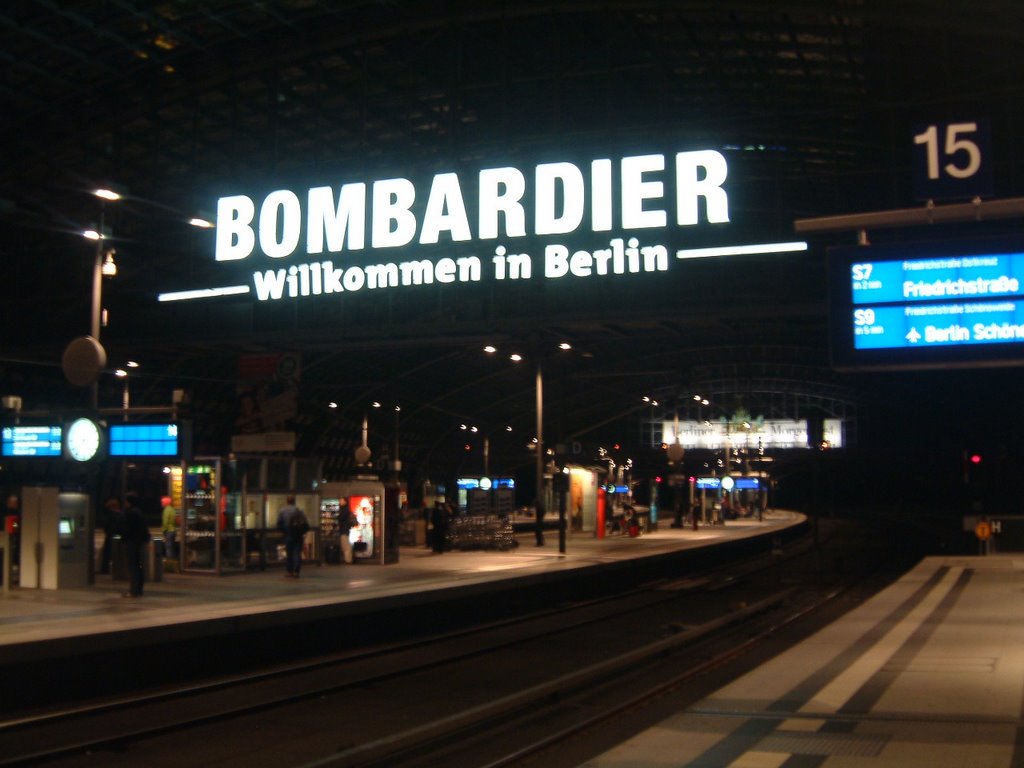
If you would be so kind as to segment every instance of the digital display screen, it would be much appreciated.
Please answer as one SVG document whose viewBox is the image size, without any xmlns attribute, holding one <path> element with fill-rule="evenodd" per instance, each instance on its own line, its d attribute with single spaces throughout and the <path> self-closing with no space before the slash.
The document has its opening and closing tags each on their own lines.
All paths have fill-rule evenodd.
<svg viewBox="0 0 1024 768">
<path fill-rule="evenodd" d="M 72 519 L 68 518 L 60 518 L 58 522 L 58 532 L 60 537 L 69 537 L 74 535 L 74 527 Z"/>
<path fill-rule="evenodd" d="M 830 313 L 833 364 L 839 368 L 882 368 L 944 367 L 1024 364 L 1024 240 L 994 239 L 837 248 L 829 251 Z"/>
<path fill-rule="evenodd" d="M 714 477 L 698 477 L 695 482 L 696 489 L 701 490 L 716 490 L 720 488 L 721 484 L 720 478 Z"/>
<path fill-rule="evenodd" d="M 464 490 L 475 489 L 481 487 L 479 478 L 457 478 L 457 489 Z M 493 478 L 491 481 L 491 488 L 515 488 L 515 482 L 513 478 Z"/>
<path fill-rule="evenodd" d="M 735 480 L 735 490 L 756 490 L 760 488 L 760 479 L 756 477 L 737 477 Z"/>
<path fill-rule="evenodd" d="M 0 431 L 0 455 L 7 457 L 62 457 L 62 428 L 58 425 L 44 425 L 38 426 L 15 425 L 3 427 Z"/>
<path fill-rule="evenodd" d="M 180 457 L 180 432 L 178 423 L 162 423 L 160 424 L 112 424 L 109 429 L 109 456 L 148 457 Z"/>
</svg>

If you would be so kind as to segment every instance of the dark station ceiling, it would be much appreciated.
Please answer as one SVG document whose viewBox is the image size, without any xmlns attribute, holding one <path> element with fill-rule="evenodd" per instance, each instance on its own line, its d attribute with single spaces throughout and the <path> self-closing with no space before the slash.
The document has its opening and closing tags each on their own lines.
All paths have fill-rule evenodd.
<svg viewBox="0 0 1024 768">
<path fill-rule="evenodd" d="M 812 240 L 807 253 L 706 260 L 668 278 L 589 282 L 570 291 L 535 279 L 513 290 L 420 291 L 334 302 L 257 306 L 253 299 L 158 303 L 158 293 L 218 284 L 212 234 L 187 227 L 184 217 L 212 210 L 221 194 L 450 171 L 698 148 L 717 149 L 729 158 L 732 242 L 792 241 L 794 219 L 919 205 L 911 191 L 911 127 L 928 121 L 982 117 L 993 126 L 996 198 L 1024 193 L 1022 42 L 1024 6 L 1010 2 L 934 3 L 921 0 L 497 2 L 371 2 L 314 0 L 12 1 L 0 8 L 3 171 L 0 175 L 0 220 L 4 225 L 0 380 L 4 394 L 20 394 L 27 410 L 81 408 L 88 393 L 65 382 L 59 366 L 65 346 L 88 331 L 94 246 L 79 233 L 100 220 L 100 203 L 88 190 L 114 183 L 127 197 L 102 208 L 120 270 L 102 289 L 109 320 L 101 334 L 112 368 L 131 358 L 142 364 L 130 381 L 132 406 L 167 403 L 174 388 L 189 393 L 200 451 L 225 452 L 238 410 L 239 363 L 250 356 L 292 354 L 300 358 L 298 452 L 326 457 L 333 472 L 346 470 L 370 401 L 400 405 L 401 450 L 406 463 L 447 472 L 467 467 L 461 423 L 495 431 L 494 450 L 512 464 L 526 460 L 521 444 L 533 431 L 536 361 L 543 359 L 546 439 L 640 444 L 646 420 L 695 415 L 691 395 L 708 396 L 716 415 L 742 409 L 768 417 L 844 416 L 866 423 L 891 393 L 877 379 L 837 374 L 828 365 L 824 249 L 853 235 Z M 392 418 L 371 418 L 371 446 L 379 453 L 396 437 Z M 122 382 L 101 376 L 100 405 L 120 405 Z M 698 227 L 688 245 L 716 244 L 719 233 Z M 523 437 L 504 450 L 497 435 L 508 423 Z M 513 350 L 526 358 L 517 368 L 502 355 Z"/>
</svg>

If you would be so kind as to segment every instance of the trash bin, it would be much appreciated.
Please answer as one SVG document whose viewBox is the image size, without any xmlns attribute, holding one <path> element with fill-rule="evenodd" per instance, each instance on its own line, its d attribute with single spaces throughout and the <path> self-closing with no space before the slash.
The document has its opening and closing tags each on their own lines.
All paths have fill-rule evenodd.
<svg viewBox="0 0 1024 768">
<path fill-rule="evenodd" d="M 341 560 L 341 547 L 339 543 L 332 542 L 324 544 L 324 559 L 327 564 L 340 564 Z"/>
<path fill-rule="evenodd" d="M 112 579 L 116 581 L 129 581 L 128 567 L 124 540 L 119 536 L 114 536 L 111 542 L 111 566 L 110 568 Z"/>
<path fill-rule="evenodd" d="M 162 541 L 151 540 L 145 547 L 143 554 L 143 568 L 145 581 L 152 582 L 162 581 L 163 573 L 163 545 Z M 113 580 L 129 581 L 127 554 L 125 541 L 119 536 L 113 539 L 111 549 L 111 572 Z"/>
</svg>

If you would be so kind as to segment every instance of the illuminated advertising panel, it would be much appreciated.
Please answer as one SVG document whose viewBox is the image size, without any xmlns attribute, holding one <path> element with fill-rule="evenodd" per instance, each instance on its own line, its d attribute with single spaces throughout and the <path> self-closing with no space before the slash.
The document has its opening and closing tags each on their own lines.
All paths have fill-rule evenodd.
<svg viewBox="0 0 1024 768">
<path fill-rule="evenodd" d="M 60 425 L 13 425 L 3 427 L 0 431 L 0 455 L 7 457 L 40 457 L 59 458 L 62 454 L 62 429 Z"/>
<path fill-rule="evenodd" d="M 373 559 L 376 555 L 376 527 L 375 512 L 379 501 L 379 497 L 359 495 L 348 497 L 349 508 L 355 517 L 355 523 L 349 531 L 349 539 L 353 546 L 353 556 L 357 559 Z"/>
<path fill-rule="evenodd" d="M 1024 241 L 1017 239 L 982 240 L 835 248 L 829 252 L 830 312 L 833 364 L 840 368 L 899 368 L 1021 364 L 1024 360 Z"/>
<path fill-rule="evenodd" d="M 749 431 L 737 428 L 734 424 L 725 422 L 704 422 L 692 420 L 662 422 L 662 442 L 670 445 L 678 441 L 685 449 L 721 450 L 727 448 L 743 448 L 756 451 L 760 448 L 808 448 L 808 426 L 806 420 L 765 420 L 759 422 L 756 428 Z M 837 437 L 834 447 L 841 447 L 842 432 L 833 419 L 831 432 Z"/>
</svg>

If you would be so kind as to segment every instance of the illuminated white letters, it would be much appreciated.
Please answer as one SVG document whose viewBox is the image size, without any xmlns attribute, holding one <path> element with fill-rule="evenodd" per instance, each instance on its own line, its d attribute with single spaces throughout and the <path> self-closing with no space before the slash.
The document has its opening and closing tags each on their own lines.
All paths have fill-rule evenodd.
<svg viewBox="0 0 1024 768">
<path fill-rule="evenodd" d="M 244 260 L 258 248 L 274 260 L 294 255 L 304 231 L 306 253 L 316 254 L 405 247 L 414 242 L 431 247 L 448 238 L 453 242 L 572 234 L 587 226 L 593 232 L 663 229 L 668 226 L 668 188 L 675 181 L 676 225 L 691 226 L 701 221 L 701 198 L 708 223 L 729 222 L 728 196 L 724 187 L 728 174 L 726 158 L 715 150 L 677 152 L 673 168 L 663 153 L 591 160 L 588 167 L 568 162 L 538 163 L 531 174 L 510 166 L 480 170 L 476 178 L 477 232 L 473 232 L 459 175 L 453 172 L 434 174 L 423 204 L 412 181 L 403 177 L 309 188 L 302 202 L 296 193 L 283 188 L 269 193 L 260 204 L 242 194 L 218 199 L 215 247 L 216 261 Z M 605 248 L 591 253 L 595 275 Z M 533 205 L 532 233 L 527 230 L 527 203 Z M 494 262 L 500 271 L 511 264 L 502 256 Z M 438 275 L 431 271 L 431 280 L 447 279 L 447 267 Z M 301 272 L 293 276 L 300 293 L 304 278 Z M 311 281 L 322 279 L 315 270 L 307 277 Z M 586 271 L 582 256 L 576 270 Z M 276 290 L 267 283 L 270 294 Z"/>
<path fill-rule="evenodd" d="M 376 248 L 405 246 L 414 239 L 416 231 L 416 218 L 410 209 L 415 199 L 415 188 L 411 181 L 403 178 L 375 181 L 373 187 L 372 226 L 371 232 L 372 246 Z"/>
<path fill-rule="evenodd" d="M 623 158 L 621 163 L 622 173 L 622 228 L 629 229 L 664 227 L 668 218 L 664 210 L 644 210 L 644 199 L 661 199 L 664 194 L 664 186 L 662 181 L 643 181 L 643 173 L 664 171 L 665 159 L 663 155 L 648 155 Z"/>
<path fill-rule="evenodd" d="M 721 223 L 729 221 L 727 192 L 721 187 L 727 176 L 727 164 L 724 156 L 713 150 L 690 151 L 676 154 L 677 198 L 677 223 L 681 226 L 694 225 L 698 223 L 698 197 L 702 196 L 706 199 L 707 221 L 713 223 Z M 704 177 L 699 179 L 698 168 L 704 168 Z"/>
<path fill-rule="evenodd" d="M 544 252 L 544 276 L 549 279 L 556 279 L 569 275 L 576 277 L 589 277 L 593 275 L 600 275 L 668 271 L 668 249 L 662 245 L 640 247 L 638 238 L 631 238 L 625 243 L 620 237 L 610 240 L 608 249 L 596 249 L 592 252 L 584 250 L 577 250 L 571 254 L 566 246 L 559 244 L 548 245 Z"/>
<path fill-rule="evenodd" d="M 499 237 L 498 218 L 499 211 L 505 218 L 505 235 L 509 237 L 520 237 L 526 235 L 525 214 L 521 201 L 526 189 L 525 177 L 518 169 L 511 167 L 482 170 L 479 175 L 479 238 L 484 239 L 493 239 Z"/>
<path fill-rule="evenodd" d="M 457 175 L 453 173 L 435 175 L 424 215 L 419 243 L 424 244 L 438 243 L 440 231 L 445 230 L 451 232 L 452 241 L 467 241 L 471 239 L 470 228 Z"/>
<path fill-rule="evenodd" d="M 215 247 L 215 260 L 220 261 L 236 260 L 246 258 L 252 251 L 255 245 L 255 235 L 250 225 L 255 215 L 255 206 L 252 199 L 243 195 L 238 195 L 218 199 Z"/>
<path fill-rule="evenodd" d="M 592 161 L 591 168 L 591 218 L 593 232 L 612 230 L 612 162 L 608 159 L 601 159 Z"/>
<path fill-rule="evenodd" d="M 335 208 L 333 189 L 329 187 L 316 187 L 309 190 L 308 201 L 307 253 L 312 254 L 322 253 L 324 248 L 324 235 L 326 234 L 328 252 L 341 252 L 347 232 L 349 250 L 361 250 L 364 246 L 366 209 L 365 211 L 366 185 L 362 183 L 343 184 L 340 191 L 337 206 Z"/>
<path fill-rule="evenodd" d="M 536 169 L 535 198 L 535 231 L 536 235 L 563 234 L 571 232 L 578 228 L 583 219 L 585 196 L 585 188 L 582 172 L 575 165 L 565 162 L 538 165 Z M 562 209 L 560 217 L 556 208 L 558 186 L 562 189 Z"/>
<path fill-rule="evenodd" d="M 282 258 L 288 256 L 295 251 L 301 234 L 301 205 L 296 194 L 288 190 L 277 190 L 269 194 L 264 201 L 260 211 L 259 232 L 260 247 L 267 256 L 273 258 Z"/>
</svg>

